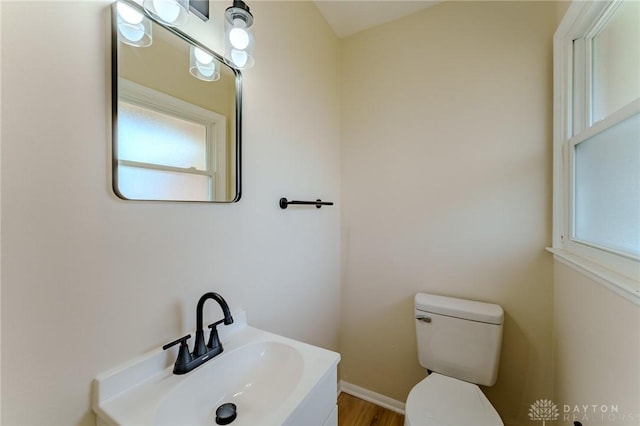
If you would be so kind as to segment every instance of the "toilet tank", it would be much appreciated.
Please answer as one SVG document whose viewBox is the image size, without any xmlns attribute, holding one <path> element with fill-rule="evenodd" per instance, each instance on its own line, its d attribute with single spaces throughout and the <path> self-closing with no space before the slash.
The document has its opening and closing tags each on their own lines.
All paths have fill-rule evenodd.
<svg viewBox="0 0 640 426">
<path fill-rule="evenodd" d="M 415 297 L 415 318 L 419 361 L 421 365 L 431 371 L 476 384 L 490 386 L 496 383 L 500 358 L 504 312 L 500 305 L 449 297 L 419 293 Z"/>
</svg>

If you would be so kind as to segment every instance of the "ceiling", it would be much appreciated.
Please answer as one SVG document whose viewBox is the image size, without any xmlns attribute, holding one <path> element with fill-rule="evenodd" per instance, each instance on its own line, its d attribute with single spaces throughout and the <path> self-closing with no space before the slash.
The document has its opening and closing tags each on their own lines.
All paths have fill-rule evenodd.
<svg viewBox="0 0 640 426">
<path fill-rule="evenodd" d="M 414 0 L 410 1 L 398 0 L 315 0 L 315 4 L 339 38 L 343 38 L 372 27 L 409 15 L 426 8 L 442 2 L 442 0 Z"/>
</svg>

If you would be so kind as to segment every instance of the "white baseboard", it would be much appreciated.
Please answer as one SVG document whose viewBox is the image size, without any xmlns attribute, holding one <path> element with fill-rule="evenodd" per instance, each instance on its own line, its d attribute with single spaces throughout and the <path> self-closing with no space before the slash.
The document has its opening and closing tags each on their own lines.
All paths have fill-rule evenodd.
<svg viewBox="0 0 640 426">
<path fill-rule="evenodd" d="M 405 415 L 405 403 L 398 401 L 386 396 L 350 383 L 340 380 L 339 383 L 339 393 L 343 392 L 361 399 L 372 403 L 400 414 Z"/>
</svg>

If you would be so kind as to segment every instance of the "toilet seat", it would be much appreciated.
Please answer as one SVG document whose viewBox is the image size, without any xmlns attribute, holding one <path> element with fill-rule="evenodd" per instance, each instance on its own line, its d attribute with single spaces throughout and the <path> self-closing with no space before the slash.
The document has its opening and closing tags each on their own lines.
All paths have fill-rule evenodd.
<svg viewBox="0 0 640 426">
<path fill-rule="evenodd" d="M 503 422 L 495 409 L 477 385 L 435 373 L 432 373 L 413 388 L 409 394 L 406 404 L 405 421 L 405 426 L 503 426 Z"/>
</svg>

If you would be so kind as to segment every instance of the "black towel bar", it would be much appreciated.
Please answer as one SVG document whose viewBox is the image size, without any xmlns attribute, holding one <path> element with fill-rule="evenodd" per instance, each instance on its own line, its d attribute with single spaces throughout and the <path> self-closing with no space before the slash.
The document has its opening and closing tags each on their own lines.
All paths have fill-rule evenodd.
<svg viewBox="0 0 640 426">
<path fill-rule="evenodd" d="M 284 198 L 280 198 L 279 203 L 280 208 L 285 209 L 290 205 L 314 205 L 318 208 L 320 208 L 324 205 L 333 205 L 333 202 L 323 202 L 322 200 L 318 199 L 314 201 L 298 201 L 292 200 L 290 201 L 283 197 Z"/>
</svg>

